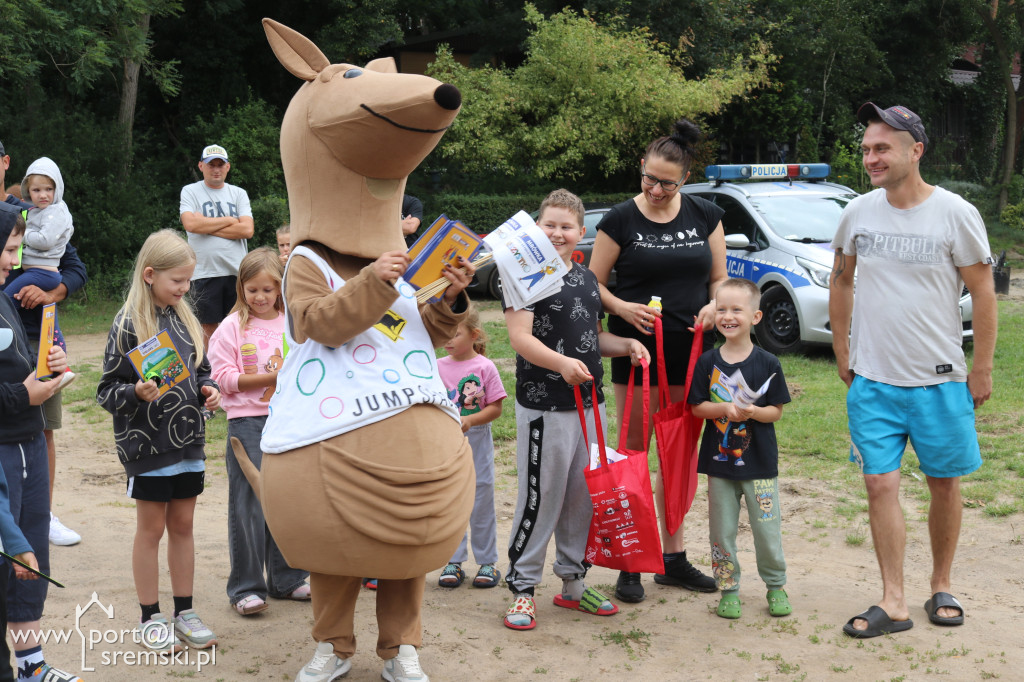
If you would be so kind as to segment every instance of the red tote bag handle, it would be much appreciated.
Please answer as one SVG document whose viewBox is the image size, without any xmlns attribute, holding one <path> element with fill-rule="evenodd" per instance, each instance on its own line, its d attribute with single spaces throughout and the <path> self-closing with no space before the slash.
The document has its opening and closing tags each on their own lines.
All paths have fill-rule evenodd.
<svg viewBox="0 0 1024 682">
<path fill-rule="evenodd" d="M 646 451 L 649 440 L 650 418 L 650 382 L 649 363 L 641 357 L 640 361 L 642 369 L 642 396 L 643 450 Z M 619 452 L 626 449 L 626 444 L 631 418 L 631 411 L 634 393 L 634 387 L 635 366 L 631 365 L 624 406 L 623 422 L 619 438 Z"/>
<path fill-rule="evenodd" d="M 605 443 L 603 433 L 601 418 L 598 410 L 594 408 L 594 416 L 596 436 L 599 450 L 600 463 L 602 467 L 607 467 L 608 463 L 605 451 Z M 590 445 L 587 435 L 587 428 L 585 420 L 585 412 L 582 400 L 581 390 L 579 385 L 574 385 L 573 388 L 577 411 L 581 424 L 585 443 L 589 452 Z M 592 381 L 592 406 L 596 407 L 598 403 L 598 398 L 596 388 L 596 383 Z"/>
<path fill-rule="evenodd" d="M 656 316 L 655 323 L 656 347 L 658 368 L 659 396 L 659 407 L 663 409 L 669 407 L 672 403 L 669 393 L 666 389 L 668 385 L 667 372 L 665 363 L 662 319 Z M 703 327 L 699 324 L 695 324 L 685 383 L 683 402 L 688 399 L 695 366 L 703 350 Z"/>
</svg>

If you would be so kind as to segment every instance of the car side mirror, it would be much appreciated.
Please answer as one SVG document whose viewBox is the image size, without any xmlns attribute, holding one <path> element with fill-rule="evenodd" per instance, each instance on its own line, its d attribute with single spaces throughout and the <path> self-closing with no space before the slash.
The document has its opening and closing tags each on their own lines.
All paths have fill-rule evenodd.
<svg viewBox="0 0 1024 682">
<path fill-rule="evenodd" d="M 758 249 L 757 244 L 752 244 L 746 236 L 742 234 L 730 234 L 725 237 L 726 245 L 728 249 L 744 249 L 750 251 L 757 251 Z"/>
</svg>

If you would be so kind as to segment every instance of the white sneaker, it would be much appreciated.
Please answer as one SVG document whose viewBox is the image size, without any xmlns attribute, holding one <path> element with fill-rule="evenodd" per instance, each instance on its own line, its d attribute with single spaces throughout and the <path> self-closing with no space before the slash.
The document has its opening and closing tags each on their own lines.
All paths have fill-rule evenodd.
<svg viewBox="0 0 1024 682">
<path fill-rule="evenodd" d="M 389 682 L 429 682 L 429 678 L 421 669 L 416 648 L 411 645 L 400 645 L 398 656 L 385 661 L 382 677 Z"/>
<path fill-rule="evenodd" d="M 351 659 L 341 659 L 333 653 L 333 645 L 329 642 L 321 642 L 317 644 L 315 652 L 312 658 L 296 676 L 295 682 L 329 682 L 341 678 L 351 670 Z"/>
<path fill-rule="evenodd" d="M 51 513 L 49 529 L 49 539 L 50 543 L 60 546 L 69 546 L 77 544 L 81 541 L 81 536 L 76 532 L 68 528 L 60 522 L 59 518 Z"/>
</svg>

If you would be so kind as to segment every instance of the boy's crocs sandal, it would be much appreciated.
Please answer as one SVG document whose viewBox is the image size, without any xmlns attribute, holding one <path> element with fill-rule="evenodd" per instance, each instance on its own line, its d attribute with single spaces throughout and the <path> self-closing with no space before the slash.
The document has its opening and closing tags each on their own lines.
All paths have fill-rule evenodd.
<svg viewBox="0 0 1024 682">
<path fill-rule="evenodd" d="M 438 579 L 439 586 L 445 588 L 455 588 L 461 586 L 465 578 L 465 573 L 459 564 L 448 563 L 442 571 Z"/>
<path fill-rule="evenodd" d="M 579 601 L 571 600 L 560 594 L 555 596 L 553 602 L 557 606 L 577 610 L 582 612 L 600 616 L 608 616 L 616 614 L 619 610 L 617 606 L 611 603 L 602 593 L 591 587 L 587 587 Z"/>
<path fill-rule="evenodd" d="M 736 592 L 725 592 L 720 599 L 716 612 L 719 617 L 730 619 L 737 619 L 741 617 L 741 602 Z"/>
<path fill-rule="evenodd" d="M 378 585 L 377 583 L 377 579 L 373 578 L 363 578 L 361 583 L 364 588 L 371 590 L 377 590 Z"/>
<path fill-rule="evenodd" d="M 536 609 L 533 597 L 529 594 L 521 593 L 516 596 L 506 612 L 503 622 L 506 627 L 516 630 L 532 630 L 536 625 Z"/>
<path fill-rule="evenodd" d="M 769 589 L 766 596 L 768 603 L 769 612 L 771 616 L 776 617 L 789 616 L 792 612 L 792 608 L 785 589 Z"/>
</svg>

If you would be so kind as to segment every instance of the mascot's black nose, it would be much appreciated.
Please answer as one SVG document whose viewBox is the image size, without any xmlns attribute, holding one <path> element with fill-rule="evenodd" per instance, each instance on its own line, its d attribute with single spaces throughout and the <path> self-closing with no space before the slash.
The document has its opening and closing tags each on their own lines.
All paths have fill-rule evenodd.
<svg viewBox="0 0 1024 682">
<path fill-rule="evenodd" d="M 438 105 L 447 110 L 455 110 L 459 108 L 461 104 L 461 94 L 457 87 L 451 84 L 443 83 L 434 91 L 434 98 Z"/>
</svg>

